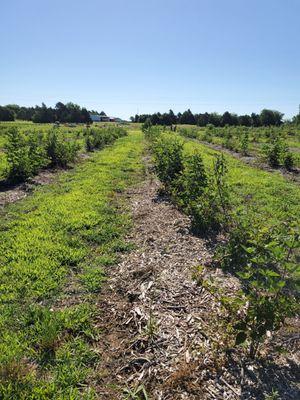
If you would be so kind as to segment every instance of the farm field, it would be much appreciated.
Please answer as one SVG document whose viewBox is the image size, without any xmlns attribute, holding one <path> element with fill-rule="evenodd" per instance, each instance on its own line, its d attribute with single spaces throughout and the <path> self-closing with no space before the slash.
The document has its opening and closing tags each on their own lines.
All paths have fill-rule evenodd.
<svg viewBox="0 0 300 400">
<path fill-rule="evenodd" d="M 137 1 L 91 1 L 86 4 L 72 1 L 43 1 L 2 1 L 0 99 L 0 400 L 300 400 L 300 79 L 299 25 L 300 1 Z"/>
<path fill-rule="evenodd" d="M 205 132 L 194 127 L 179 127 L 175 133 L 161 127 L 147 127 L 134 123 L 121 128 L 113 125 L 109 128 L 100 124 L 87 129 L 81 126 L 60 127 L 62 148 L 69 152 L 69 143 L 78 145 L 76 152 L 84 154 L 80 160 L 75 158 L 54 172 L 54 179 L 46 184 L 37 186 L 21 200 L 6 204 L 1 208 L 0 303 L 1 348 L 0 357 L 0 399 L 181 399 L 268 399 L 276 392 L 280 398 L 295 400 L 300 393 L 299 380 L 299 254 L 300 193 L 298 184 L 290 181 L 279 173 L 249 166 L 229 154 L 213 149 L 202 143 Z M 5 148 L 7 126 L 16 126 L 24 139 L 23 145 L 27 150 L 27 131 L 48 134 L 53 126 L 22 123 L 0 124 L 1 147 Z M 31 175 L 15 185 L 21 185 L 34 177 L 32 170 Z M 39 145 L 43 150 L 47 143 L 43 136 Z M 296 131 L 293 135 L 294 144 L 299 142 Z M 7 160 L 3 157 L 3 172 L 7 167 Z M 3 190 L 16 190 L 8 185 Z"/>
<path fill-rule="evenodd" d="M 294 126 L 270 127 L 261 127 L 257 128 L 251 127 L 225 127 L 223 128 L 210 126 L 203 128 L 196 127 L 191 125 L 187 126 L 181 125 L 178 131 L 184 136 L 188 136 L 196 138 L 200 141 L 219 146 L 245 156 L 251 156 L 256 158 L 260 161 L 264 161 L 268 162 L 267 148 L 272 146 L 279 141 L 281 146 L 277 152 L 290 152 L 293 156 L 294 166 L 299 168 L 300 164 L 300 156 L 299 152 L 300 144 L 300 129 Z M 283 155 L 278 154 L 278 165 L 273 166 L 284 166 L 284 162 Z"/>
</svg>

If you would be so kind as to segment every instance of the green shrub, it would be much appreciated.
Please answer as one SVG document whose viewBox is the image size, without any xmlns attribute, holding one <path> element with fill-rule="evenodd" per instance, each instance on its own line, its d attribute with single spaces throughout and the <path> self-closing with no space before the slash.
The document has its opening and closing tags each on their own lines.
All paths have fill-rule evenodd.
<svg viewBox="0 0 300 400">
<path fill-rule="evenodd" d="M 293 170 L 295 164 L 295 160 L 294 156 L 291 152 L 287 152 L 287 153 L 284 158 L 284 164 L 285 168 L 289 171 Z"/>
<path fill-rule="evenodd" d="M 256 237 L 252 237 L 248 247 L 244 248 L 248 255 L 248 259 L 244 269 L 239 275 L 245 288 L 247 307 L 244 317 L 240 324 L 234 325 L 238 332 L 237 340 L 238 344 L 244 342 L 247 338 L 250 342 L 250 356 L 255 357 L 259 344 L 265 337 L 267 331 L 273 332 L 279 329 L 283 324 L 286 318 L 295 316 L 299 310 L 299 305 L 295 296 L 296 290 L 294 276 L 298 269 L 297 256 L 296 254 L 300 244 L 299 239 L 299 232 L 296 227 L 287 225 L 278 229 L 274 229 L 267 242 L 260 242 Z"/>
<path fill-rule="evenodd" d="M 161 127 L 157 126 L 150 126 L 150 127 L 146 129 L 143 131 L 147 140 L 149 140 L 152 144 L 158 138 L 161 133 L 162 132 Z"/>
<path fill-rule="evenodd" d="M 56 128 L 55 128 L 47 133 L 46 138 L 46 151 L 49 158 L 52 166 L 67 167 L 71 163 L 75 162 L 80 146 L 75 142 L 71 142 L 67 141 L 63 133 Z"/>
<path fill-rule="evenodd" d="M 241 143 L 241 151 L 244 156 L 247 156 L 248 155 L 249 143 L 249 137 L 247 132 L 242 136 Z"/>
<path fill-rule="evenodd" d="M 208 142 L 208 143 L 212 143 L 213 142 L 213 138 L 216 134 L 217 137 L 218 135 L 216 131 L 216 128 L 211 124 L 207 124 L 203 134 L 202 136 L 202 140 Z"/>
<path fill-rule="evenodd" d="M 234 150 L 235 148 L 235 141 L 232 134 L 229 130 L 227 130 L 224 137 L 223 144 L 224 147 L 230 150 Z"/>
<path fill-rule="evenodd" d="M 178 178 L 183 169 L 183 141 L 178 137 L 174 135 L 166 133 L 162 133 L 155 142 L 153 147 L 154 153 L 156 171 L 159 178 L 164 184 L 166 187 L 170 187 L 173 181 Z"/>
<path fill-rule="evenodd" d="M 278 137 L 276 137 L 273 142 L 270 143 L 263 146 L 263 152 L 270 166 L 275 167 L 275 168 L 280 166 L 285 158 L 288 151 L 286 144 Z"/>
<path fill-rule="evenodd" d="M 199 152 L 195 152 L 195 153 L 185 158 L 184 161 L 183 170 L 179 178 L 173 191 L 173 195 L 177 198 L 180 205 L 184 207 L 189 214 L 189 206 L 191 202 L 197 201 L 203 194 L 208 183 L 208 179 L 206 171 L 203 162 L 201 154 Z"/>
<path fill-rule="evenodd" d="M 28 144 L 29 148 L 29 152 L 32 168 L 32 173 L 33 175 L 37 174 L 40 170 L 42 168 L 47 166 L 49 162 L 46 151 L 45 147 L 44 138 L 42 133 L 30 132 L 27 136 Z"/>
<path fill-rule="evenodd" d="M 224 156 L 222 154 L 217 156 L 217 158 L 214 164 L 213 169 L 208 175 L 206 183 L 202 195 L 195 200 L 190 202 L 189 208 L 191 219 L 193 229 L 197 232 L 202 233 L 213 230 L 226 229 L 229 222 L 230 203 L 229 194 L 229 190 L 226 179 L 227 167 Z"/>
<path fill-rule="evenodd" d="M 161 134 L 154 143 L 153 147 L 156 171 L 158 176 L 165 186 L 166 190 L 170 193 L 177 204 L 182 207 L 186 213 L 190 215 L 193 229 L 198 232 L 204 232 L 208 230 L 224 228 L 228 224 L 229 202 L 229 194 L 226 179 L 227 168 L 223 154 L 218 156 L 214 164 L 213 170 L 208 174 L 205 169 L 200 152 L 195 154 L 183 157 L 183 141 L 177 136 L 170 134 Z"/>
<path fill-rule="evenodd" d="M 23 181 L 36 174 L 43 167 L 47 165 L 48 161 L 43 142 L 43 135 L 32 132 L 26 136 L 16 128 L 12 128 L 7 131 L 7 141 L 5 145 L 5 149 L 8 165 L 7 177 L 9 181 L 16 182 Z"/>
<path fill-rule="evenodd" d="M 181 127 L 178 132 L 181 136 L 194 139 L 197 139 L 199 135 L 198 134 L 198 129 L 194 127 L 190 128 L 185 128 Z"/>
<path fill-rule="evenodd" d="M 212 143 L 213 139 L 213 136 L 210 130 L 206 129 L 205 128 L 204 134 L 202 136 L 202 140 L 208 142 L 208 143 Z"/>
<path fill-rule="evenodd" d="M 267 331 L 274 332 L 282 326 L 286 318 L 295 316 L 299 310 L 296 297 L 297 289 L 297 274 L 299 270 L 297 259 L 297 249 L 299 249 L 299 231 L 296 224 L 287 223 L 283 226 L 275 227 L 271 230 L 264 228 L 242 217 L 236 223 L 235 229 L 230 232 L 228 243 L 223 247 L 220 265 L 227 270 L 236 273 L 241 280 L 243 292 L 234 300 L 239 316 L 239 322 L 232 325 L 236 333 L 236 345 L 249 341 L 249 357 L 255 357 L 260 343 L 264 340 Z M 232 305 L 229 299 L 225 298 L 228 304 Z"/>
<path fill-rule="evenodd" d="M 16 182 L 25 180 L 31 176 L 32 170 L 29 153 L 29 147 L 28 147 L 25 135 L 16 128 L 13 128 L 7 131 L 7 142 L 5 145 L 5 150 L 7 158 L 8 166 L 7 176 L 10 181 L 14 181 Z"/>
<path fill-rule="evenodd" d="M 102 149 L 106 145 L 113 143 L 117 138 L 128 135 L 125 129 L 121 127 L 110 127 L 108 128 L 93 128 L 87 129 L 85 137 L 85 143 L 87 151 L 92 151 L 96 149 Z"/>
<path fill-rule="evenodd" d="M 95 147 L 94 148 L 94 143 L 93 136 L 89 134 L 85 137 L 85 142 L 86 150 L 89 152 L 93 151 Z"/>
<path fill-rule="evenodd" d="M 143 123 L 142 128 L 143 133 L 144 133 L 153 126 L 152 125 L 150 118 L 147 118 L 145 122 Z"/>
</svg>

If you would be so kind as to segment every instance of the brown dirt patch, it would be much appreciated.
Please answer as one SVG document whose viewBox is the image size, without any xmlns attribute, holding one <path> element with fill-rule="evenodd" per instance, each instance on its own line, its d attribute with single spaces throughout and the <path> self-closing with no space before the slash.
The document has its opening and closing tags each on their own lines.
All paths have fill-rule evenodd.
<svg viewBox="0 0 300 400">
<path fill-rule="evenodd" d="M 50 184 L 62 170 L 56 169 L 54 170 L 48 170 L 42 171 L 37 175 L 26 182 L 10 186 L 6 186 L 0 187 L 0 208 L 5 206 L 6 204 L 13 203 L 22 199 L 28 196 L 37 186 Z"/>
</svg>

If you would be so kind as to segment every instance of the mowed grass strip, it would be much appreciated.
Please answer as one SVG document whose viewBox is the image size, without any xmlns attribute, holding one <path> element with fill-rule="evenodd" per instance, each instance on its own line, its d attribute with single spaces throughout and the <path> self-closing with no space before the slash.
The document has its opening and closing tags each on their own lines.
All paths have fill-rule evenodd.
<svg viewBox="0 0 300 400">
<path fill-rule="evenodd" d="M 266 228 L 272 225 L 285 222 L 289 220 L 299 221 L 300 215 L 300 194 L 299 185 L 288 181 L 278 172 L 268 172 L 257 168 L 251 167 L 224 152 L 223 153 L 228 165 L 228 180 L 231 190 L 231 198 L 236 208 L 241 208 L 254 218 L 262 221 Z M 185 142 L 185 150 L 188 154 L 196 149 L 200 150 L 205 164 L 211 167 L 219 152 L 195 141 L 186 139 Z"/>
<path fill-rule="evenodd" d="M 0 399 L 90 399 L 94 397 L 92 388 L 85 384 L 97 364 L 99 356 L 93 350 L 92 345 L 99 334 L 92 326 L 97 313 L 106 311 L 98 310 L 92 305 L 104 279 L 103 266 L 115 264 L 119 252 L 129 250 L 123 238 L 130 225 L 130 215 L 120 205 L 114 194 L 121 191 L 138 180 L 142 173 L 141 155 L 144 147 L 143 136 L 138 132 L 131 132 L 128 136 L 117 140 L 115 144 L 97 153 L 71 171 L 63 172 L 56 183 L 36 190 L 33 195 L 21 202 L 7 207 L 2 211 L 0 226 L 0 363 Z M 79 300 L 72 301 L 67 285 L 75 285 L 81 294 Z"/>
</svg>

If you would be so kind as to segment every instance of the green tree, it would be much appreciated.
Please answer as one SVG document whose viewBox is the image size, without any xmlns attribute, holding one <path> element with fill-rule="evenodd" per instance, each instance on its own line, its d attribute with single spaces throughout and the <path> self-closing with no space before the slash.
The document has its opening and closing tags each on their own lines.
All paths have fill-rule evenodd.
<svg viewBox="0 0 300 400">
<path fill-rule="evenodd" d="M 32 118 L 33 122 L 38 123 L 50 123 L 55 121 L 55 114 L 53 109 L 49 108 L 43 103 L 42 102 L 42 107 L 36 107 L 36 110 Z"/>
<path fill-rule="evenodd" d="M 278 126 L 282 124 L 282 119 L 284 114 L 277 111 L 265 109 L 263 109 L 260 114 L 260 118 L 261 124 L 265 126 L 269 126 L 273 125 Z"/>
<path fill-rule="evenodd" d="M 13 111 L 8 108 L 9 107 L 4 107 L 0 106 L 0 121 L 13 121 L 15 119 Z"/>
</svg>

